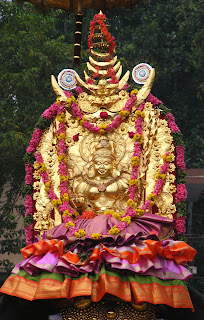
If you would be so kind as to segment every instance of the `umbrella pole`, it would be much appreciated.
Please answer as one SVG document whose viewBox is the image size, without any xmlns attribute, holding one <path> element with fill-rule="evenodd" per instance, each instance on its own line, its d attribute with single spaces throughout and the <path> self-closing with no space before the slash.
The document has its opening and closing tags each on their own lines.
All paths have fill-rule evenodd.
<svg viewBox="0 0 204 320">
<path fill-rule="evenodd" d="M 82 30 L 82 20 L 83 16 L 82 11 L 82 1 L 80 0 L 78 0 L 78 12 L 76 16 L 76 23 L 75 34 L 74 51 L 74 64 L 79 65 L 80 65 L 81 46 Z"/>
</svg>

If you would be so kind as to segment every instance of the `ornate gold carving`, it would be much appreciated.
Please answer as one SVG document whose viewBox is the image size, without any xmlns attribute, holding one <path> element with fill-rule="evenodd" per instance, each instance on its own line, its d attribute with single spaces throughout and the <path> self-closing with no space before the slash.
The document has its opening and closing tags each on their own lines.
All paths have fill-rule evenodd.
<svg viewBox="0 0 204 320">
<path fill-rule="evenodd" d="M 169 187 L 169 192 L 171 193 L 175 193 L 176 191 L 176 186 L 174 184 L 170 184 Z"/>
<path fill-rule="evenodd" d="M 44 209 L 44 210 L 36 212 L 33 217 L 35 221 L 36 220 L 37 221 L 34 227 L 34 230 L 39 231 L 41 236 L 45 231 L 46 231 L 50 229 L 55 226 L 54 220 L 52 219 L 50 213 L 46 211 L 48 209 Z"/>
<path fill-rule="evenodd" d="M 34 192 L 33 197 L 34 200 L 37 200 L 39 197 L 40 193 L 38 192 Z"/>
<path fill-rule="evenodd" d="M 42 185 L 40 182 L 41 181 L 37 181 L 33 183 L 33 189 L 36 190 L 40 190 L 40 189 Z"/>
<path fill-rule="evenodd" d="M 38 171 L 36 170 L 34 170 L 33 174 L 33 178 L 37 180 L 40 179 L 40 175 Z"/>
<path fill-rule="evenodd" d="M 169 172 L 174 172 L 176 168 L 174 163 L 170 163 L 170 167 Z"/>
<path fill-rule="evenodd" d="M 173 197 L 170 193 L 166 192 L 163 192 L 156 198 L 155 203 L 157 205 L 158 209 L 159 210 L 157 214 L 160 215 L 165 216 L 172 219 L 173 218 L 171 209 L 173 201 Z"/>
</svg>

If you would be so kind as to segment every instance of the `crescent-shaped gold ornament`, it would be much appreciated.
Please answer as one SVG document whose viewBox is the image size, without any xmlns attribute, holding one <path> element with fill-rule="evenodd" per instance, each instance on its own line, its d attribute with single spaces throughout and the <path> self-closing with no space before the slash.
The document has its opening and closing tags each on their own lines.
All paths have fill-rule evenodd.
<svg viewBox="0 0 204 320">
<path fill-rule="evenodd" d="M 137 95 L 137 99 L 136 103 L 137 107 L 139 105 L 146 99 L 150 92 L 154 81 L 155 75 L 155 69 L 153 68 L 148 79 L 141 89 L 139 91 Z"/>
<path fill-rule="evenodd" d="M 109 59 L 111 56 L 109 53 L 99 53 L 92 49 L 91 48 L 91 53 L 95 58 L 103 60 Z"/>
<path fill-rule="evenodd" d="M 103 77 L 107 77 L 107 70 L 98 70 L 92 66 L 88 61 L 87 63 L 87 67 L 89 71 L 93 73 L 97 73 L 101 76 Z M 116 73 L 119 69 L 121 64 L 120 61 L 113 67 L 113 68 Z"/>
<path fill-rule="evenodd" d="M 108 68 L 114 66 L 117 61 L 117 56 L 116 56 L 111 60 L 107 62 L 100 62 L 95 60 L 90 56 L 89 55 L 89 60 L 92 66 L 97 66 L 103 68 Z"/>
<path fill-rule="evenodd" d="M 118 91 L 121 90 L 128 81 L 130 75 L 130 71 L 128 70 L 119 82 L 118 87 Z"/>
<path fill-rule="evenodd" d="M 118 71 L 115 75 L 117 80 L 119 80 L 121 76 L 122 72 L 122 65 L 121 65 Z M 111 81 L 111 78 L 109 78 L 105 80 L 107 80 L 107 82 L 109 82 Z"/>
<path fill-rule="evenodd" d="M 67 100 L 67 98 L 63 91 L 58 84 L 54 75 L 51 75 L 51 83 L 54 91 L 57 96 L 58 97 L 59 97 L 60 102 L 66 102 Z"/>
</svg>

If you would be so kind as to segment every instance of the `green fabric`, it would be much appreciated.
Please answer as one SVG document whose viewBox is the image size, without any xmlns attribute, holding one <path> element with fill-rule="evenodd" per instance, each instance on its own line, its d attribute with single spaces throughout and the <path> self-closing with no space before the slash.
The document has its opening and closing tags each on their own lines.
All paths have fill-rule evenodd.
<svg viewBox="0 0 204 320">
<path fill-rule="evenodd" d="M 104 264 L 101 269 L 100 274 L 87 274 L 89 273 L 82 274 L 78 277 L 72 277 L 68 275 L 55 273 L 52 273 L 44 271 L 39 275 L 38 276 L 34 276 L 27 274 L 24 270 L 20 270 L 18 274 L 18 276 L 20 276 L 26 278 L 26 279 L 38 282 L 42 279 L 52 279 L 62 282 L 67 278 L 73 280 L 82 279 L 86 277 L 93 280 L 94 281 L 98 281 L 100 275 L 105 274 L 109 277 L 116 277 L 120 279 L 121 281 L 125 282 L 127 281 L 131 283 L 132 282 L 136 282 L 139 284 L 148 284 L 155 283 L 159 284 L 163 286 L 171 286 L 178 285 L 186 287 L 186 285 L 184 281 L 180 280 L 162 280 L 154 276 L 146 276 L 129 274 L 127 273 L 122 275 L 114 271 L 112 271 L 106 270 Z M 17 275 L 11 274 L 15 277 Z"/>
</svg>

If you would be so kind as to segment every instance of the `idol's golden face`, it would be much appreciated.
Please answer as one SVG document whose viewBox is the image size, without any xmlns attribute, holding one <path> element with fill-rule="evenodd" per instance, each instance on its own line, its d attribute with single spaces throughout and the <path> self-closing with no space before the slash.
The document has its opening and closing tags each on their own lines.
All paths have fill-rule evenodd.
<svg viewBox="0 0 204 320">
<path fill-rule="evenodd" d="M 101 176 L 105 177 L 110 175 L 111 174 L 112 166 L 111 159 L 107 157 L 108 158 L 104 157 L 99 157 L 101 158 L 96 158 L 94 162 L 94 165 L 96 173 L 97 173 Z"/>
</svg>

